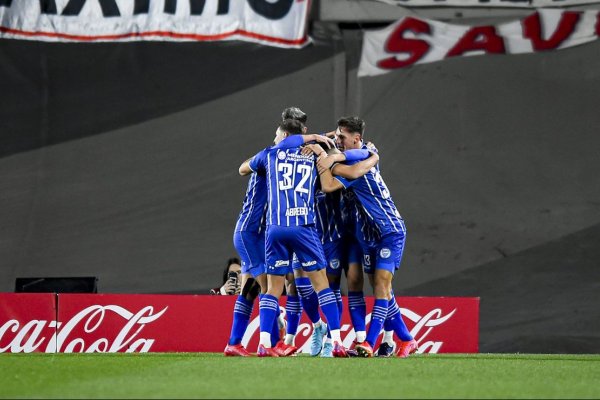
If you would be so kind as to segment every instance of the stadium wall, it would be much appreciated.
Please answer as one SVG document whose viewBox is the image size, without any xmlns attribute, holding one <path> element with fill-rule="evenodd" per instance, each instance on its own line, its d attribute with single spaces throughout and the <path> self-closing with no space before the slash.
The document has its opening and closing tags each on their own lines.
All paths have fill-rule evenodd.
<svg viewBox="0 0 600 400">
<path fill-rule="evenodd" d="M 474 57 L 424 65 L 374 78 L 355 78 L 362 31 L 329 26 L 320 31 L 314 44 L 302 50 L 282 50 L 241 43 L 190 43 L 56 44 L 0 40 L 0 76 L 4 100 L 0 109 L 0 260 L 0 291 L 12 291 L 16 276 L 98 276 L 101 293 L 205 293 L 218 284 L 224 262 L 234 251 L 230 240 L 247 181 L 236 174 L 239 163 L 270 143 L 282 107 L 297 104 L 309 114 L 309 127 L 314 131 L 330 130 L 340 115 L 357 113 L 367 120 L 367 137 L 381 149 L 381 171 L 407 223 L 408 239 L 403 263 L 394 284 L 397 293 L 445 295 L 459 276 L 492 267 L 501 273 L 507 262 L 526 275 L 533 261 L 522 262 L 522 252 L 570 245 L 561 254 L 573 254 L 569 264 L 547 263 L 535 271 L 551 275 L 556 282 L 594 257 L 589 246 L 578 250 L 569 238 L 579 233 L 594 244 L 600 219 L 600 181 L 595 174 L 600 168 L 597 101 L 600 84 L 600 45 L 596 43 L 546 54 Z M 462 294 L 481 296 L 482 343 L 494 328 L 494 309 L 485 307 L 525 293 L 539 294 L 527 308 L 534 312 L 556 291 L 529 281 L 507 294 L 501 289 L 517 280 L 513 274 L 498 282 L 496 273 L 478 274 L 478 281 L 497 284 L 494 291 L 481 284 L 480 292 Z M 565 299 L 548 320 L 590 304 L 599 310 L 597 296 Z M 578 273 L 580 288 L 590 293 L 597 287 L 596 270 Z M 598 311 L 576 317 L 597 338 Z M 507 326 L 519 318 L 508 318 Z"/>
</svg>

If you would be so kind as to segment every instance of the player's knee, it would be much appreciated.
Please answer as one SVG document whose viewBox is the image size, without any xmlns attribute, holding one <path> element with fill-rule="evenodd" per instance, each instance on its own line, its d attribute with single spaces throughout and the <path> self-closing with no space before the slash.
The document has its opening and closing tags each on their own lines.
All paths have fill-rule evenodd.
<svg viewBox="0 0 600 400">
<path fill-rule="evenodd" d="M 248 278 L 245 283 L 243 288 L 241 292 L 242 296 L 246 298 L 247 300 L 252 301 L 257 297 L 260 290 L 260 286 L 257 281 L 253 278 Z"/>
</svg>

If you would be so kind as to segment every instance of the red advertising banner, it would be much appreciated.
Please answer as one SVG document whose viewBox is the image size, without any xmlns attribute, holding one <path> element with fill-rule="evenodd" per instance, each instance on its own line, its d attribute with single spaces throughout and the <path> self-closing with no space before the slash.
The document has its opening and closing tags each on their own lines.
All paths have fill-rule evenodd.
<svg viewBox="0 0 600 400">
<path fill-rule="evenodd" d="M 0 353 L 7 352 L 13 353 L 52 352 L 55 343 L 56 323 L 56 295 L 48 293 L 41 294 L 19 293 L 0 293 Z"/>
<path fill-rule="evenodd" d="M 230 334 L 235 296 L 175 295 L 65 294 L 24 294 L 0 293 L 0 352 L 182 352 L 222 352 Z M 405 323 L 419 344 L 419 353 L 478 353 L 479 311 L 479 299 L 451 297 L 397 297 Z M 251 351 L 255 351 L 258 344 L 259 332 L 258 303 L 257 301 L 242 343 Z M 312 325 L 303 314 L 297 333 L 295 344 L 304 352 L 308 352 Z M 341 331 L 344 346 L 350 347 L 355 338 L 347 310 L 347 298 L 343 298 L 344 302 Z M 373 297 L 366 298 L 368 311 L 373 307 Z M 282 314 L 285 310 L 285 296 L 281 300 Z"/>
<path fill-rule="evenodd" d="M 228 338 L 235 296 L 169 295 L 68 294 L 59 294 L 59 309 L 58 316 L 59 332 L 57 336 L 57 352 L 211 352 L 222 351 Z"/>
<path fill-rule="evenodd" d="M 225 346 L 230 333 L 235 296 L 171 295 L 119 295 L 105 294 L 95 295 L 73 294 L 59 294 L 58 330 L 55 352 L 221 352 Z M 479 298 L 433 297 L 397 297 L 405 322 L 420 346 L 419 353 L 478 353 Z M 242 343 L 251 351 L 255 351 L 258 344 L 259 330 L 258 305 L 257 301 Z M 296 345 L 307 353 L 312 326 L 304 314 L 296 338 Z M 348 348 L 355 338 L 347 310 L 345 297 L 341 331 L 344 344 Z M 372 308 L 374 298 L 367 298 L 367 311 Z M 282 297 L 281 304 L 283 313 L 286 299 Z"/>
</svg>

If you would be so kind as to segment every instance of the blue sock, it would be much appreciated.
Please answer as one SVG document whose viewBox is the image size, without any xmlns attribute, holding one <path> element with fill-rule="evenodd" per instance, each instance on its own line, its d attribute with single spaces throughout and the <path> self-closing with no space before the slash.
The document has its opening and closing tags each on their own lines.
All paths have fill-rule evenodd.
<svg viewBox="0 0 600 400">
<path fill-rule="evenodd" d="M 361 291 L 356 292 L 348 292 L 348 306 L 351 320 L 355 331 L 366 331 L 366 325 L 365 321 L 366 317 L 366 306 L 364 297 L 364 293 Z"/>
<path fill-rule="evenodd" d="M 337 283 L 330 283 L 330 287 L 332 290 L 336 298 L 338 308 L 338 312 L 341 319 L 341 317 L 343 310 L 343 304 L 341 294 L 340 285 Z"/>
<path fill-rule="evenodd" d="M 260 332 L 267 332 L 272 335 L 273 324 L 276 323 L 278 308 L 278 303 L 276 297 L 268 294 L 264 294 L 259 296 L 260 300 L 259 304 L 260 324 Z"/>
<path fill-rule="evenodd" d="M 253 307 L 253 302 L 248 301 L 245 297 L 240 295 L 236 300 L 234 308 L 233 317 L 233 321 L 232 325 L 231 332 L 228 344 L 232 345 L 236 345 L 241 343 L 244 334 L 248 325 L 249 319 L 251 315 Z"/>
<path fill-rule="evenodd" d="M 327 320 L 328 328 L 334 330 L 340 329 L 340 318 L 338 309 L 337 302 L 335 295 L 330 288 L 326 288 L 318 293 L 319 304 Z"/>
<path fill-rule="evenodd" d="M 389 320 L 391 328 L 385 330 L 394 330 L 395 334 L 403 341 L 408 341 L 413 340 L 413 338 L 404 322 L 401 314 L 400 309 L 396 301 L 395 296 L 392 296 L 388 303 L 388 314 L 386 320 L 386 324 Z"/>
<path fill-rule="evenodd" d="M 286 333 L 289 334 L 296 335 L 299 323 L 301 316 L 302 310 L 299 296 L 295 295 L 288 295 L 286 303 L 286 312 L 287 324 Z"/>
<path fill-rule="evenodd" d="M 295 279 L 297 290 L 301 298 L 301 303 L 302 307 L 307 314 L 312 323 L 316 323 L 320 320 L 319 305 L 319 300 L 317 295 L 313 288 L 309 278 L 305 277 L 301 277 Z"/>
<path fill-rule="evenodd" d="M 281 311 L 279 305 L 280 304 L 277 304 L 277 308 L 273 325 L 271 333 L 271 344 L 273 348 L 279 341 L 280 339 L 280 333 L 278 319 L 280 315 Z"/>
<path fill-rule="evenodd" d="M 366 341 L 373 347 L 380 333 L 387 315 L 388 303 L 388 299 L 376 299 L 371 316 L 371 320 L 367 334 Z"/>
</svg>

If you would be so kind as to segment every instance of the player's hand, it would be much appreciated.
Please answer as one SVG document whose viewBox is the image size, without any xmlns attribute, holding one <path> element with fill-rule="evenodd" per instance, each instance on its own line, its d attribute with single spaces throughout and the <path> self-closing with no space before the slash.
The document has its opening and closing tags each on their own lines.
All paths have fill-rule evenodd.
<svg viewBox="0 0 600 400">
<path fill-rule="evenodd" d="M 376 147 L 373 143 L 369 141 L 369 142 L 366 143 L 366 146 L 368 150 L 374 153 L 378 153 L 378 149 Z"/>
<path fill-rule="evenodd" d="M 322 172 L 331 168 L 335 161 L 335 158 L 331 156 L 323 155 L 325 156 L 320 156 L 317 160 L 317 168 L 320 175 Z"/>
<path fill-rule="evenodd" d="M 308 146 L 311 146 L 312 145 L 304 145 L 301 149 L 301 154 L 305 156 L 310 156 L 314 154 L 313 150 Z"/>
<path fill-rule="evenodd" d="M 232 295 L 236 293 L 236 288 L 237 286 L 235 281 L 231 279 L 230 279 L 226 281 L 226 282 L 223 286 L 223 291 L 229 295 Z"/>
<path fill-rule="evenodd" d="M 315 141 L 318 143 L 323 143 L 328 149 L 335 148 L 336 146 L 335 142 L 333 139 L 323 135 L 315 135 Z"/>
<path fill-rule="evenodd" d="M 323 153 L 327 153 L 326 152 L 320 145 L 316 144 L 306 144 L 302 150 L 302 154 L 307 155 L 315 154 L 315 155 L 319 156 Z"/>
</svg>

